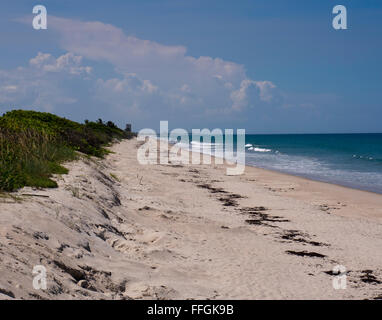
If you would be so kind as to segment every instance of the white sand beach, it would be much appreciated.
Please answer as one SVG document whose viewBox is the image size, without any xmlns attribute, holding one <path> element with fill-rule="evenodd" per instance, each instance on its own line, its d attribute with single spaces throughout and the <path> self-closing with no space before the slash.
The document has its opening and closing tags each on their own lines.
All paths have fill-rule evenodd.
<svg viewBox="0 0 382 320">
<path fill-rule="evenodd" d="M 0 203 L 0 299 L 303 299 L 373 299 L 382 296 L 382 195 L 375 194 L 246 166 L 245 174 L 238 176 L 226 176 L 225 165 L 140 165 L 137 160 L 137 140 L 124 140 L 110 148 L 114 151 L 104 160 L 86 158 L 67 164 L 69 174 L 56 177 L 60 188 L 45 190 L 23 189 L 13 195 L 1 195 Z M 47 271 L 47 289 L 34 290 L 32 269 L 37 265 L 43 265 Z M 346 289 L 334 289 L 331 271 L 339 264 L 346 268 Z"/>
</svg>

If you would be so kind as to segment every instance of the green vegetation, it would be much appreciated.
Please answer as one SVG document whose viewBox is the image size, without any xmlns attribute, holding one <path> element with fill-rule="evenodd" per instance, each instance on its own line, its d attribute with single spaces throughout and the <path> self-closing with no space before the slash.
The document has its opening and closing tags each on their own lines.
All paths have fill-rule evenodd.
<svg viewBox="0 0 382 320">
<path fill-rule="evenodd" d="M 111 173 L 110 174 L 110 175 L 115 181 L 120 182 L 120 180 L 115 174 Z"/>
<path fill-rule="evenodd" d="M 0 119 L 0 191 L 14 191 L 24 186 L 41 187 L 57 187 L 56 182 L 50 179 L 53 174 L 64 174 L 69 171 L 61 165 L 64 161 L 68 161 L 76 159 L 78 151 L 90 156 L 102 157 L 109 152 L 104 147 L 109 145 L 116 139 L 122 139 L 131 138 L 134 134 L 120 129 L 111 122 L 104 123 L 100 118 L 97 122 L 86 121 L 82 124 L 48 113 L 29 111 L 17 110 L 5 113 Z"/>
</svg>

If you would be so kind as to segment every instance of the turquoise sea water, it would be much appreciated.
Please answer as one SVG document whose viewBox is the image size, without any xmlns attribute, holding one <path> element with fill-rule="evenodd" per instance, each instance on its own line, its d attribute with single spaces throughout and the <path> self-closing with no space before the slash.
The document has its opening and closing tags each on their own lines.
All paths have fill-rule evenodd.
<svg viewBox="0 0 382 320">
<path fill-rule="evenodd" d="M 322 181 L 374 192 L 382 194 L 382 133 L 376 134 L 312 134 L 268 135 L 246 135 L 246 144 L 252 144 L 252 148 L 246 148 L 246 164 L 254 166 L 278 171 Z"/>
<path fill-rule="evenodd" d="M 306 135 L 246 135 L 246 143 L 256 145 L 258 151 L 246 150 L 246 164 L 302 176 L 318 180 L 375 192 L 382 194 L 382 134 L 308 134 Z"/>
</svg>

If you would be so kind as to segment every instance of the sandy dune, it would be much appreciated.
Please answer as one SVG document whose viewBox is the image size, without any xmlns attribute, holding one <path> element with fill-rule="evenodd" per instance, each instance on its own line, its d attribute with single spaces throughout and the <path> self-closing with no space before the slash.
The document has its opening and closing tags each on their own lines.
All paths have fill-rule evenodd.
<svg viewBox="0 0 382 320">
<path fill-rule="evenodd" d="M 60 188 L 49 190 L 34 190 L 26 188 L 11 196 L 2 196 L 0 200 L 0 299 L 263 299 L 371 299 L 382 296 L 382 196 L 259 169 L 247 167 L 244 176 L 226 176 L 224 165 L 140 165 L 136 159 L 137 140 L 130 140 L 114 145 L 112 154 L 105 160 L 85 159 L 67 164 L 70 174 L 57 177 Z M 47 268 L 47 290 L 35 290 L 32 285 L 33 278 L 32 269 L 36 264 Z M 331 270 L 337 265 L 343 265 L 347 271 L 347 289 L 333 289 Z"/>
</svg>

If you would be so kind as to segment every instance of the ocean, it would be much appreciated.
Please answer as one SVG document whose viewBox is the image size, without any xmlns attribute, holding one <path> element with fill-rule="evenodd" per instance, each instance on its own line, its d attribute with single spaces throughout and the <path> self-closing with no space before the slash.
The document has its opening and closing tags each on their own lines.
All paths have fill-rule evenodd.
<svg viewBox="0 0 382 320">
<path fill-rule="evenodd" d="M 251 145 L 246 147 L 246 165 L 278 171 L 317 180 L 382 194 L 382 133 L 370 134 L 278 134 L 267 135 L 246 134 L 246 144 Z"/>
</svg>

